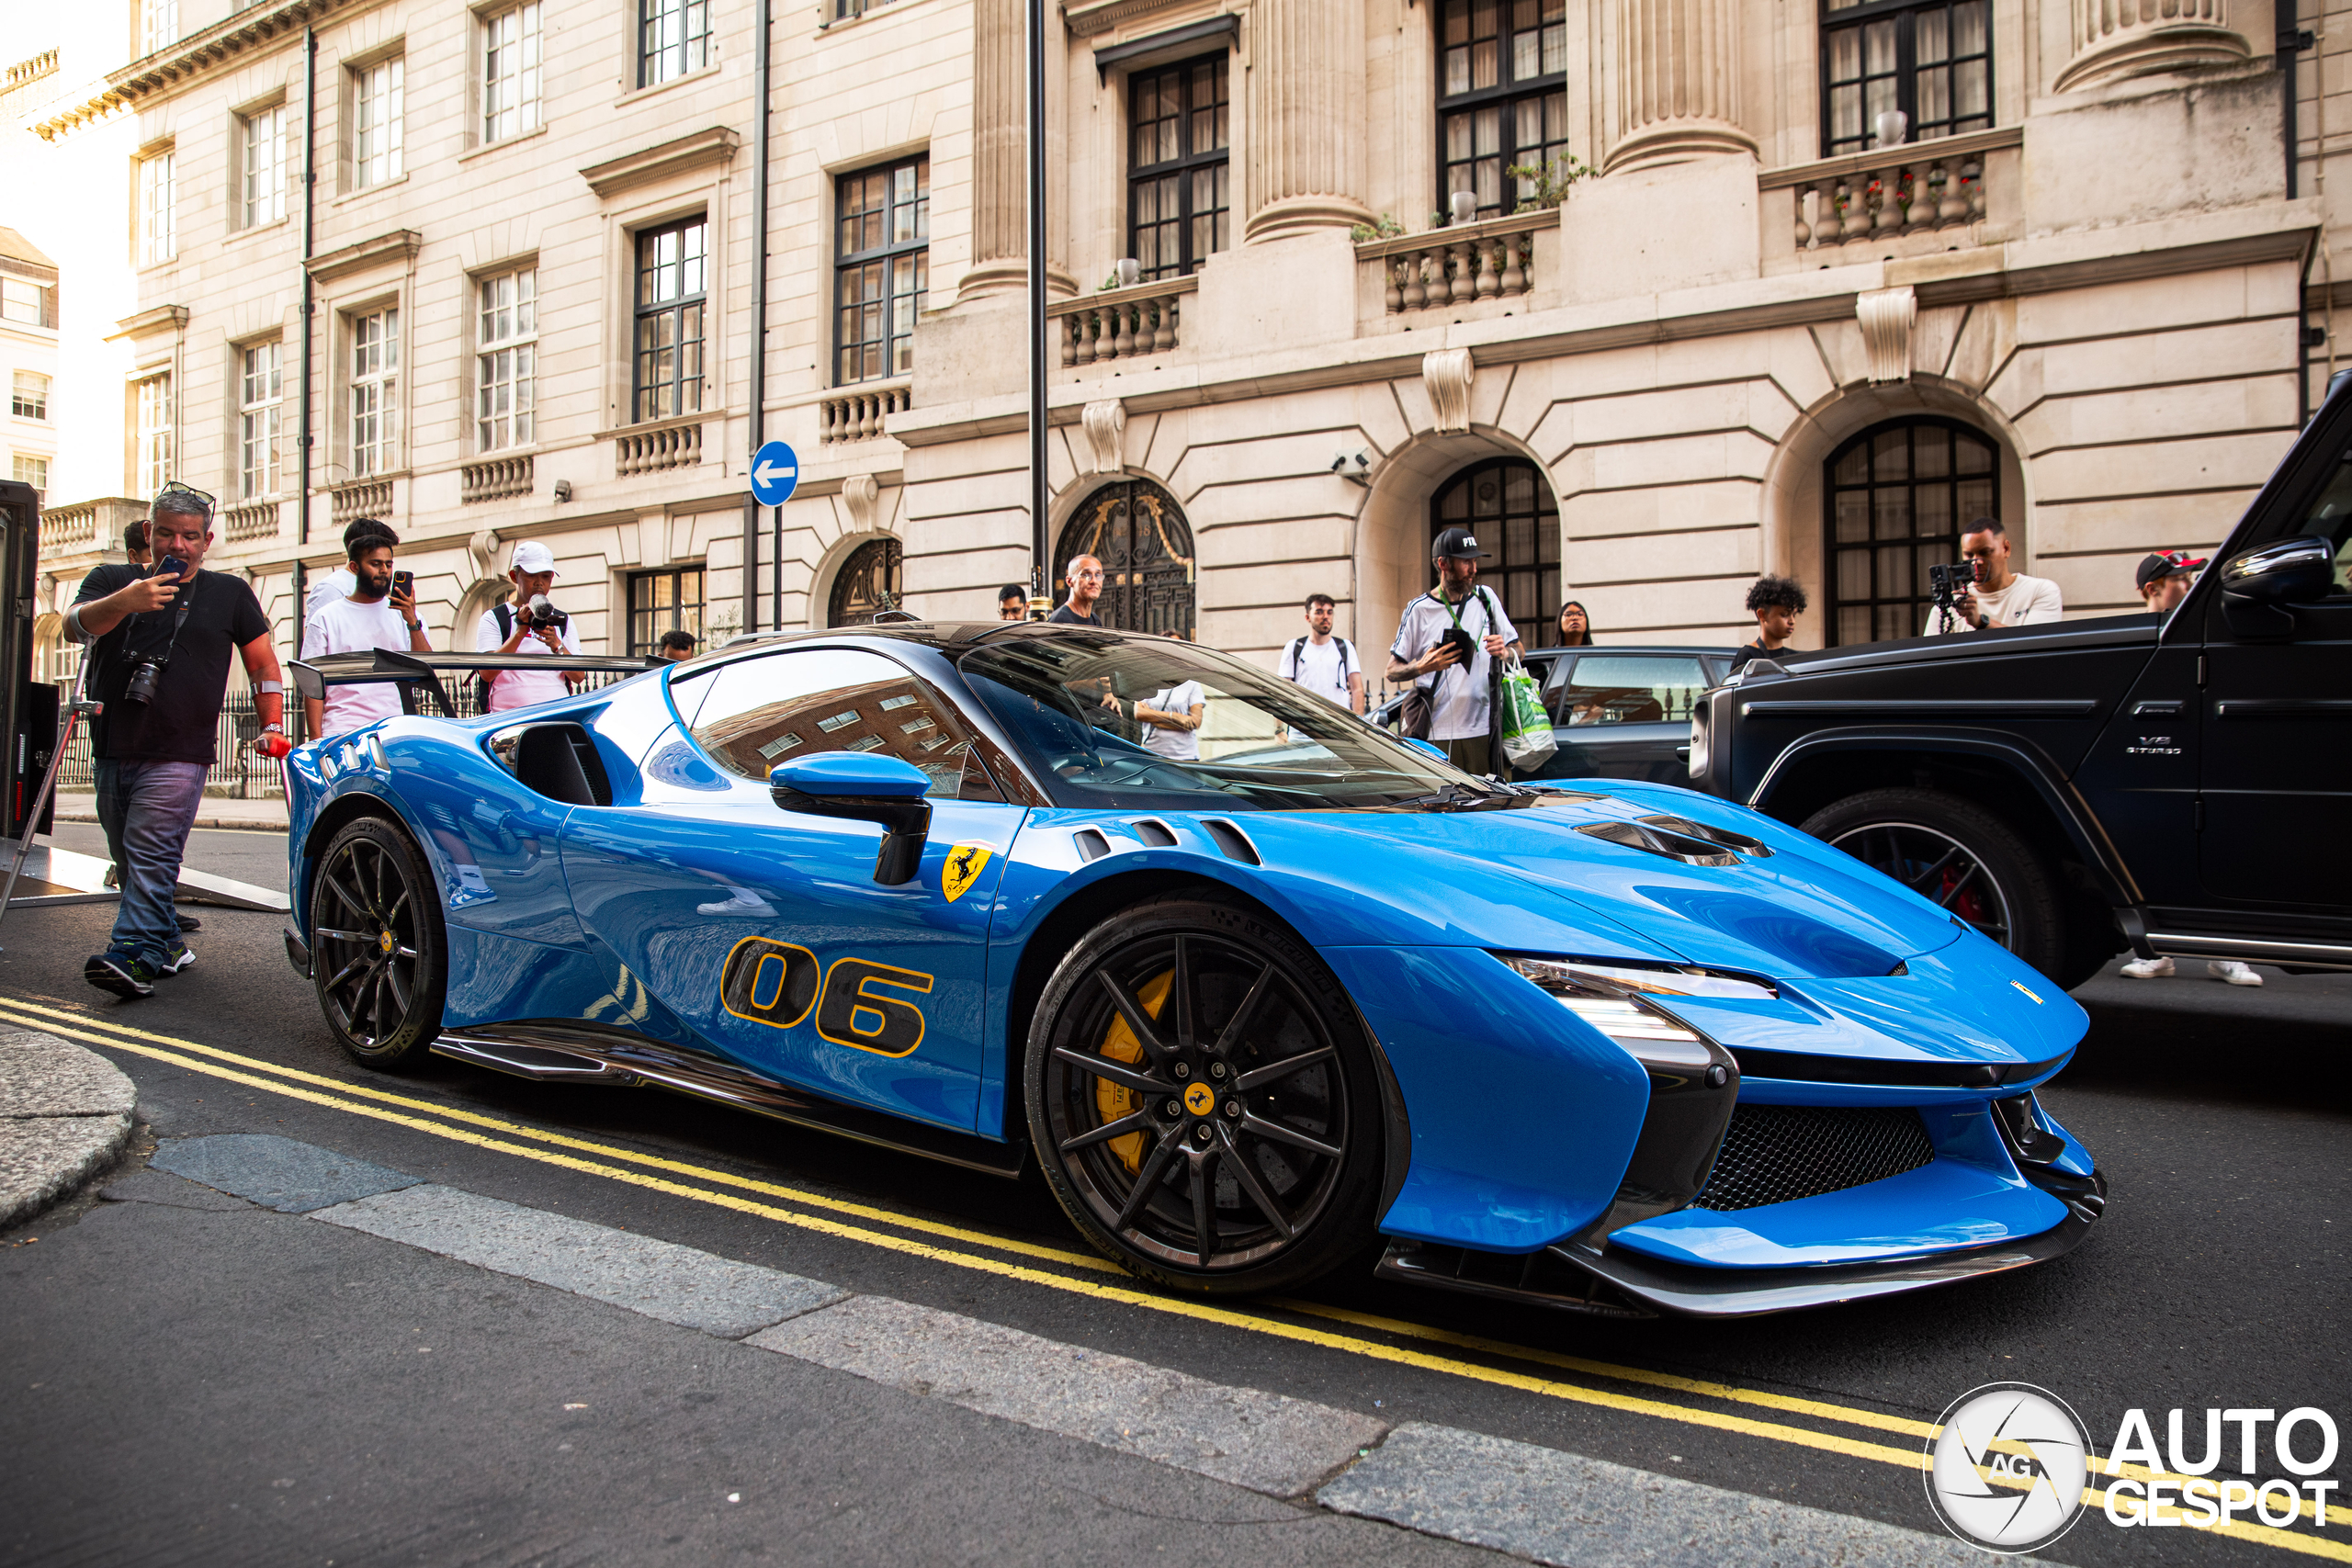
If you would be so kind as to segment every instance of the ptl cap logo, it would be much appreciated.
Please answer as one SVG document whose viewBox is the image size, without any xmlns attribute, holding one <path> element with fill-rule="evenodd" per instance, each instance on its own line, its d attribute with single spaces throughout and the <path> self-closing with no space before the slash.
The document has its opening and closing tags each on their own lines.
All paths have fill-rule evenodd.
<svg viewBox="0 0 2352 1568">
<path fill-rule="evenodd" d="M 1928 1500 L 1941 1523 L 1962 1540 L 2001 1555 L 2033 1551 L 2061 1538 L 2081 1516 L 2092 1450 L 2085 1428 L 2071 1408 L 2048 1391 L 2024 1383 L 2006 1382 L 1983 1386 L 1962 1396 L 1941 1416 L 1939 1433 L 1927 1446 L 1924 1466 Z"/>
</svg>

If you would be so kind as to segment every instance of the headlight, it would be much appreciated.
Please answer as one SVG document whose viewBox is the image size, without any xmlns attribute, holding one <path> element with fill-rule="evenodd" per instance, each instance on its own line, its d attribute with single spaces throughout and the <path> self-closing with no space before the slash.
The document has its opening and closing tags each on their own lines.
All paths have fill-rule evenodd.
<svg viewBox="0 0 2352 1568">
<path fill-rule="evenodd" d="M 1692 708 L 1690 723 L 1690 742 L 1688 751 L 1688 771 L 1690 778 L 1698 779 L 1705 777 L 1710 759 L 1708 709 L 1706 703 L 1702 700 Z"/>
<path fill-rule="evenodd" d="M 1769 999 L 1778 995 L 1770 981 L 1703 969 L 1597 963 L 1570 959 L 1499 955 L 1505 964 L 1551 994 L 1573 1012 L 1650 1066 L 1687 1070 L 1719 1068 L 1729 1059 L 1717 1045 L 1650 998 L 1680 996 Z"/>
</svg>

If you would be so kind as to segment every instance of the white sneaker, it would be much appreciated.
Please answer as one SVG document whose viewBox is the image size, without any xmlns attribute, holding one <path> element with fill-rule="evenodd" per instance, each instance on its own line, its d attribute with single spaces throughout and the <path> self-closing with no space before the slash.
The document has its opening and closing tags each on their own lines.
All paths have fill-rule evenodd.
<svg viewBox="0 0 2352 1568">
<path fill-rule="evenodd" d="M 2124 977 L 2140 978 L 2171 977 L 2175 973 L 2175 962 L 2170 955 L 2135 960 L 2122 965 L 2119 973 Z"/>
<path fill-rule="evenodd" d="M 477 863 L 466 863 L 456 866 L 458 888 L 448 899 L 449 908 L 454 910 L 495 901 L 497 897 L 487 884 L 481 867 Z"/>
<path fill-rule="evenodd" d="M 775 912 L 771 905 L 750 890 L 723 884 L 730 895 L 728 899 L 697 905 L 697 912 L 708 916 L 741 915 L 771 918 Z"/>
<path fill-rule="evenodd" d="M 2211 961 L 2208 966 L 2210 975 L 2233 986 L 2259 987 L 2264 984 L 2262 977 L 2245 963 L 2234 961 Z"/>
</svg>

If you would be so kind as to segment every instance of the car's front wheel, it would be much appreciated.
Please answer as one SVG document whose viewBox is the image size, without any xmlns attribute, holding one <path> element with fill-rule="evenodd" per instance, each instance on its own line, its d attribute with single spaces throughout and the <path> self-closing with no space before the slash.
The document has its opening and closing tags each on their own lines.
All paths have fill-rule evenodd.
<svg viewBox="0 0 2352 1568">
<path fill-rule="evenodd" d="M 1889 787 L 1863 792 L 1823 808 L 1802 824 L 1803 830 L 1841 849 L 1939 906 L 2047 975 L 2059 976 L 2065 965 L 2066 933 L 2057 883 L 2033 847 L 1996 815 L 1943 791 Z"/>
<path fill-rule="evenodd" d="M 1064 1211 L 1092 1244 L 1136 1274 L 1183 1291 L 1236 1295 L 1290 1288 L 1331 1268 L 1370 1239 L 1383 1150 L 1379 1092 L 1363 1032 L 1346 993 L 1314 953 L 1287 931 L 1249 910 L 1195 898 L 1162 898 L 1119 912 L 1080 942 L 1054 972 L 1032 1021 L 1024 1077 L 1027 1120 L 1043 1170 Z"/>
<path fill-rule="evenodd" d="M 420 1063 L 439 1029 L 447 981 L 446 935 L 433 878 L 418 849 L 397 825 L 381 818 L 363 816 L 336 831 L 320 860 L 309 897 L 312 978 L 322 1013 L 342 1047 L 359 1063 L 395 1071 Z"/>
</svg>

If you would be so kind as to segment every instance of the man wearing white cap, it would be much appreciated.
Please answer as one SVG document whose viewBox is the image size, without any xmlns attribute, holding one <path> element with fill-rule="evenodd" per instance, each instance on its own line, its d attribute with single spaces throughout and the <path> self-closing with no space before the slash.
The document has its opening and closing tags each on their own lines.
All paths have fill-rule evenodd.
<svg viewBox="0 0 2352 1568">
<path fill-rule="evenodd" d="M 512 604 L 497 604 L 481 618 L 476 639 L 479 652 L 580 654 L 569 630 L 568 617 L 556 611 L 552 623 L 534 625 L 533 601 L 545 598 L 557 574 L 551 551 L 542 543 L 523 541 L 514 547 L 508 575 L 514 587 Z M 494 713 L 563 697 L 582 676 L 578 671 L 502 671 L 492 674 L 487 709 Z"/>
</svg>

